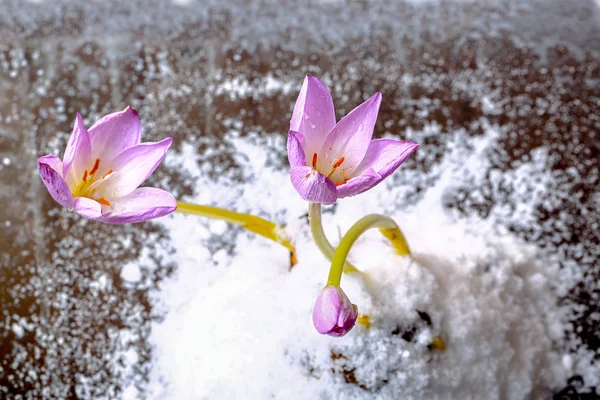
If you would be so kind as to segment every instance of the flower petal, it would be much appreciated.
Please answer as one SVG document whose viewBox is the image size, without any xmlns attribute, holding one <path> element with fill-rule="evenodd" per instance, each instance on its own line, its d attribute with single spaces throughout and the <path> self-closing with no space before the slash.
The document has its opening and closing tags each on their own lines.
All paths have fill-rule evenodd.
<svg viewBox="0 0 600 400">
<path fill-rule="evenodd" d="M 81 115 L 77 113 L 73 131 L 66 147 L 63 158 L 63 169 L 61 174 L 69 184 L 73 185 L 83 177 L 84 171 L 90 163 L 92 156 L 91 144 L 89 134 L 84 125 Z"/>
<path fill-rule="evenodd" d="M 58 157 L 49 155 L 51 156 L 45 156 L 38 159 L 38 169 L 42 180 L 48 191 L 55 201 L 64 207 L 71 208 L 73 207 L 73 197 L 70 189 L 67 183 L 62 177 L 60 171 L 54 168 L 59 168 L 63 165 Z"/>
<path fill-rule="evenodd" d="M 287 147 L 288 159 L 291 167 L 302 166 L 306 166 L 306 159 L 304 151 L 302 147 L 303 136 L 296 132 L 290 130 L 288 134 Z"/>
<path fill-rule="evenodd" d="M 350 112 L 350 113 L 340 120 L 328 135 L 323 145 L 322 151 L 318 154 L 319 158 L 317 169 L 326 176 L 336 165 L 337 167 L 331 178 L 334 182 L 339 182 L 352 176 L 351 174 L 361 162 L 365 155 L 371 139 L 381 101 L 381 93 L 376 94 Z M 343 156 L 343 163 L 339 163 Z"/>
<path fill-rule="evenodd" d="M 103 182 L 97 189 L 104 197 L 111 200 L 116 198 L 123 197 L 131 193 L 148 178 L 151 173 L 155 170 L 165 157 L 166 153 L 172 142 L 172 138 L 166 138 L 161 141 L 154 143 L 144 143 L 137 145 L 125 150 L 116 157 L 111 164 L 114 173 Z"/>
<path fill-rule="evenodd" d="M 304 80 L 300 93 L 295 104 L 293 115 L 290 122 L 290 130 L 301 133 L 305 139 L 303 148 L 306 155 L 312 157 L 312 154 L 319 151 L 327 135 L 334 126 L 336 122 L 333 101 L 327 87 L 318 79 L 308 74 Z"/>
<path fill-rule="evenodd" d="M 94 200 L 89 198 L 83 197 L 76 197 L 75 200 L 75 206 L 74 204 L 75 211 L 83 217 L 95 220 L 102 216 L 102 208 L 101 204 Z"/>
<path fill-rule="evenodd" d="M 337 186 L 337 190 L 338 198 L 342 198 L 357 195 L 369 189 L 370 189 L 383 180 L 383 179 L 374 169 L 368 169 L 363 175 L 356 177 L 352 178 L 345 183 Z"/>
<path fill-rule="evenodd" d="M 47 165 L 55 171 L 62 177 L 63 169 L 63 163 L 60 158 L 54 155 L 48 155 L 37 158 L 38 164 L 42 163 Z"/>
<path fill-rule="evenodd" d="M 129 106 L 122 111 L 109 114 L 103 117 L 99 120 L 89 129 L 89 133 L 92 147 L 95 157 L 100 158 L 104 164 L 109 163 L 120 153 L 127 149 L 140 143 L 141 137 L 141 125 L 137 111 Z"/>
<path fill-rule="evenodd" d="M 333 332 L 328 335 L 333 336 L 343 336 L 351 330 L 355 326 L 358 316 L 358 309 L 355 304 L 351 304 L 350 307 L 345 308 L 341 310 L 340 315 L 338 319 L 338 326 L 341 328 Z"/>
<path fill-rule="evenodd" d="M 115 199 L 111 203 L 110 208 L 113 212 L 104 215 L 97 220 L 110 224 L 121 224 L 141 222 L 164 216 L 175 211 L 177 207 L 175 198 L 168 192 L 161 189 L 149 187 L 143 187 L 135 190 L 127 196 Z"/>
<path fill-rule="evenodd" d="M 328 286 L 323 289 L 317 298 L 314 306 L 312 318 L 313 320 L 313 324 L 318 332 L 322 334 L 327 334 L 337 325 L 339 317 L 342 300 L 339 294 L 333 286 Z"/>
<path fill-rule="evenodd" d="M 390 139 L 377 139 L 371 141 L 364 158 L 360 164 L 352 174 L 356 176 L 363 174 L 367 170 L 372 168 L 384 179 L 393 172 L 419 147 L 418 143 L 406 141 L 402 141 Z"/>
<path fill-rule="evenodd" d="M 337 191 L 334 183 L 329 179 L 310 167 L 304 166 L 298 166 L 291 168 L 290 173 L 291 180 L 293 185 L 303 199 L 307 201 L 326 204 L 334 204 L 337 198 Z"/>
</svg>

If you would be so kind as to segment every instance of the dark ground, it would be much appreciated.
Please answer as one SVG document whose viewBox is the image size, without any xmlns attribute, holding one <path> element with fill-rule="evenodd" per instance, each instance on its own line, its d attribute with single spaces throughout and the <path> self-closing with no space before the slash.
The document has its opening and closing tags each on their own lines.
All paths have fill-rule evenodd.
<svg viewBox="0 0 600 400">
<path fill-rule="evenodd" d="M 231 149 L 220 138 L 231 117 L 243 122 L 242 133 L 285 135 L 297 87 L 275 97 L 263 87 L 270 78 L 299 83 L 307 72 L 337 83 L 332 89 L 339 117 L 376 90 L 385 93 L 376 133 L 403 133 L 408 127 L 416 131 L 435 121 L 444 134 L 426 138 L 419 152 L 405 164 L 425 171 L 439 162 L 446 149 L 447 135 L 462 130 L 471 135 L 482 135 L 481 120 L 500 126 L 501 137 L 490 170 L 507 171 L 531 160 L 532 151 L 543 146 L 549 153 L 548 169 L 554 178 L 530 225 L 506 218 L 505 226 L 526 240 L 538 244 L 562 263 L 577 264 L 583 279 L 562 301 L 583 305 L 581 312 L 573 315 L 572 345 L 600 351 L 600 328 L 589 315 L 600 310 L 600 196 L 598 192 L 600 159 L 600 5 L 590 1 L 490 1 L 476 2 L 290 1 L 197 1 L 181 7 L 156 0 L 90 2 L 86 4 L 62 0 L 49 2 L 0 1 L 0 307 L 0 398 L 119 398 L 123 379 L 135 381 L 143 394 L 151 364 L 151 350 L 148 339 L 151 322 L 160 318 L 150 298 L 177 266 L 164 263 L 157 249 L 170 249 L 169 237 L 158 225 L 107 226 L 89 222 L 62 209 L 49 197 L 37 175 L 35 158 L 48 153 L 62 154 L 76 111 L 83 115 L 88 126 L 101 115 L 133 105 L 142 115 L 145 141 L 172 135 L 175 151 L 184 139 L 194 143 L 216 177 L 226 169 L 236 178 L 237 165 Z M 496 207 L 510 202 L 511 183 L 488 180 L 477 188 L 467 185 L 446 196 L 446 206 L 457 212 L 485 217 Z M 192 179 L 164 166 L 151 180 L 179 196 L 192 193 Z M 140 257 L 142 250 L 148 254 L 142 280 L 133 286 L 119 279 L 121 266 Z M 574 377 L 555 398 L 597 398 L 594 391 Z M 253 91 L 233 95 L 222 89 L 222 83 L 234 77 L 249 83 Z M 124 369 L 121 352 L 132 345 L 141 356 L 132 374 Z M 484 111 L 484 95 L 502 105 L 501 110 Z M 284 151 L 272 161 L 285 165 Z M 214 146 L 221 150 L 215 155 L 206 151 Z"/>
</svg>

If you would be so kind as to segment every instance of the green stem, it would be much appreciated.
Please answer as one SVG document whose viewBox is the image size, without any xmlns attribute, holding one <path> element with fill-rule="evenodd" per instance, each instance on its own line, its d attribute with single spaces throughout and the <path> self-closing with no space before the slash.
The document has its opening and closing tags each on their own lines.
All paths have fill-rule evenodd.
<svg viewBox="0 0 600 400">
<path fill-rule="evenodd" d="M 312 235 L 316 245 L 328 261 L 332 261 L 335 250 L 325 235 L 322 224 L 321 215 L 321 204 L 310 202 L 309 205 L 308 216 Z M 359 272 L 359 270 L 346 260 L 342 271 L 346 273 L 355 272 Z"/>
<path fill-rule="evenodd" d="M 409 247 L 403 234 L 399 227 L 394 220 L 386 216 L 378 214 L 371 214 L 362 218 L 353 225 L 343 237 L 334 253 L 327 284 L 339 287 L 346 258 L 352 246 L 359 237 L 366 231 L 373 228 L 379 228 L 381 232 L 391 243 L 398 255 L 411 255 Z"/>
<path fill-rule="evenodd" d="M 238 225 L 251 232 L 255 233 L 271 240 L 283 246 L 289 250 L 292 266 L 296 263 L 295 248 L 287 238 L 285 238 L 283 228 L 273 222 L 251 214 L 245 214 L 210 206 L 193 204 L 182 202 L 177 202 L 177 212 L 187 214 L 191 214 L 209 218 L 221 220 Z"/>
</svg>

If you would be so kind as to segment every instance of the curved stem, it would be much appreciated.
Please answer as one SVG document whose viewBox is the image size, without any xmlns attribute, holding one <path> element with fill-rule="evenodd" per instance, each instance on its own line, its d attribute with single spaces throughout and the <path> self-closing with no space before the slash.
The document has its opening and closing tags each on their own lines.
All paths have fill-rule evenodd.
<svg viewBox="0 0 600 400">
<path fill-rule="evenodd" d="M 178 201 L 176 212 L 201 216 L 214 219 L 223 220 L 229 223 L 235 224 L 240 226 L 251 232 L 255 233 L 282 245 L 290 251 L 290 257 L 292 266 L 296 264 L 295 248 L 287 238 L 285 238 L 283 228 L 273 222 L 251 214 L 245 214 L 210 206 L 181 202 Z"/>
<path fill-rule="evenodd" d="M 332 261 L 335 250 L 325 235 L 322 224 L 321 215 L 321 204 L 310 202 L 309 205 L 308 216 L 312 235 L 316 245 L 328 261 Z M 355 272 L 359 272 L 359 270 L 346 260 L 342 271 L 346 273 Z"/>
<path fill-rule="evenodd" d="M 359 237 L 366 231 L 373 228 L 379 228 L 381 232 L 391 243 L 398 255 L 411 255 L 409 247 L 403 234 L 399 227 L 394 220 L 386 216 L 378 214 L 371 214 L 362 218 L 353 225 L 343 237 L 334 253 L 327 284 L 339 287 L 341 280 L 341 276 L 346 258 L 352 246 Z"/>
</svg>

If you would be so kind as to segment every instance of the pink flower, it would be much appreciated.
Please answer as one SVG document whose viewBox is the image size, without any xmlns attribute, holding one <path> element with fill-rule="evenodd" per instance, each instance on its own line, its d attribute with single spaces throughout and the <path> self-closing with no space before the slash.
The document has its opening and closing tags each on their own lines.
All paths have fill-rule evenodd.
<svg viewBox="0 0 600 400">
<path fill-rule="evenodd" d="M 342 289 L 328 284 L 321 292 L 317 298 L 313 311 L 313 323 L 316 329 L 320 333 L 338 337 L 343 336 L 353 328 L 356 322 L 358 315 L 357 306 L 352 304 Z"/>
<path fill-rule="evenodd" d="M 418 143 L 388 139 L 379 139 L 371 140 L 381 100 L 381 94 L 377 93 L 353 110 L 336 124 L 334 108 L 332 98 L 324 84 L 315 77 L 307 75 L 296 103 L 290 125 L 287 147 L 289 160 L 291 167 L 290 173 L 292 184 L 304 200 L 326 204 L 333 204 L 340 198 L 357 195 L 375 186 L 399 167 L 401 163 L 417 149 Z"/>
<path fill-rule="evenodd" d="M 38 158 L 38 168 L 41 178 L 51 195 L 59 204 L 72 210 L 87 218 L 111 224 L 135 223 L 163 216 L 176 210 L 176 201 L 170 193 L 160 189 L 149 187 L 138 188 L 160 164 L 172 142 L 170 137 L 156 143 L 141 143 L 141 126 L 137 112 L 128 106 L 125 110 L 107 115 L 95 123 L 88 132 L 83 123 L 81 116 L 77 114 L 73 132 L 70 138 L 62 160 L 52 154 Z"/>
</svg>

